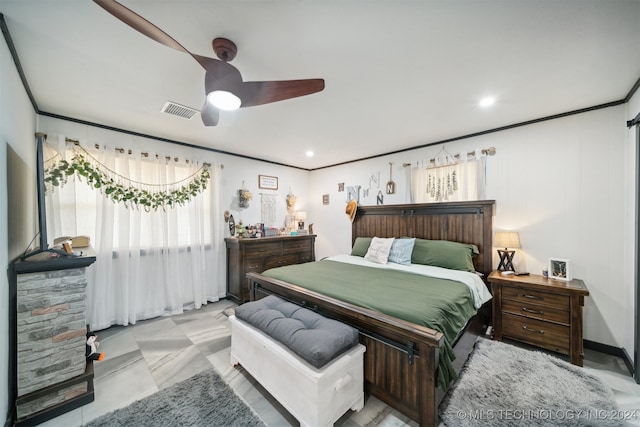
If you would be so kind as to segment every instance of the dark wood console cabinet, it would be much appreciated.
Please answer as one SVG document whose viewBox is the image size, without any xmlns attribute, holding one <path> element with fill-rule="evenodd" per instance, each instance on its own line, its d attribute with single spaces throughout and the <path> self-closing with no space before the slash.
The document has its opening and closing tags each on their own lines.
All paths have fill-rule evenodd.
<svg viewBox="0 0 640 427">
<path fill-rule="evenodd" d="M 249 289 L 246 274 L 250 272 L 260 273 L 271 268 L 315 261 L 315 235 L 301 235 L 299 236 L 282 236 L 258 238 L 225 238 L 227 254 L 227 296 L 240 304 L 249 300 Z"/>
</svg>

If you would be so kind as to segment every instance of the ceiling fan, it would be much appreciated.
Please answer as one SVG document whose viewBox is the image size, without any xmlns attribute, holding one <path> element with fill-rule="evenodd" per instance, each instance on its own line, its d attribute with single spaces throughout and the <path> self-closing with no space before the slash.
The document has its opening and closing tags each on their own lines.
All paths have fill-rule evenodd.
<svg viewBox="0 0 640 427">
<path fill-rule="evenodd" d="M 192 53 L 159 28 L 131 10 L 114 0 L 93 0 L 102 8 L 137 31 L 166 46 L 187 53 L 197 61 L 205 70 L 205 93 L 207 98 L 201 112 L 202 121 L 207 126 L 216 126 L 219 119 L 219 110 L 232 110 L 242 107 L 255 106 L 307 95 L 322 91 L 324 87 L 324 79 L 312 79 L 277 81 L 255 81 L 247 82 L 243 81 L 239 70 L 228 63 L 236 57 L 237 47 L 233 42 L 224 38 L 215 38 L 212 42 L 213 49 L 219 59 L 209 58 Z"/>
</svg>

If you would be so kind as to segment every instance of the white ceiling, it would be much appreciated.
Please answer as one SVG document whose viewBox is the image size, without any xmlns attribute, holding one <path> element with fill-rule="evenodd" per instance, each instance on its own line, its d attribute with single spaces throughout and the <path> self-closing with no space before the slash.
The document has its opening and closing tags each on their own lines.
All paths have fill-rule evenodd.
<svg viewBox="0 0 640 427">
<path fill-rule="evenodd" d="M 163 138 L 310 169 L 409 148 L 490 129 L 624 99 L 640 76 L 640 0 L 556 1 L 492 0 L 395 1 L 227 0 L 121 0 L 122 4 L 149 20 L 194 53 L 213 58 L 211 39 L 226 36 L 238 45 L 238 55 L 232 63 L 241 71 L 244 80 L 273 80 L 324 78 L 327 86 L 323 92 L 286 101 L 222 113 L 217 127 L 205 127 L 197 114 L 191 120 L 159 113 L 167 100 L 200 109 L 204 102 L 204 70 L 189 56 L 161 45 L 132 29 L 89 0 L 0 0 L 0 9 L 12 37 L 27 80 L 40 111 Z M 477 105 L 480 97 L 494 95 L 497 104 L 485 110 Z M 305 156 L 307 149 L 315 152 L 313 159 Z"/>
</svg>

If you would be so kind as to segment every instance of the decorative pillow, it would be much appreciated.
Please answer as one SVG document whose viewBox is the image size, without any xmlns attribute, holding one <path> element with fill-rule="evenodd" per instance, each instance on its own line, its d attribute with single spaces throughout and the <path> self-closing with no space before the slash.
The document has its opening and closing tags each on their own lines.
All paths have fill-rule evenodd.
<svg viewBox="0 0 640 427">
<path fill-rule="evenodd" d="M 391 262 L 406 265 L 412 264 L 411 263 L 412 254 L 415 243 L 416 238 L 403 238 L 399 239 L 395 239 L 392 244 L 389 254 L 388 261 Z"/>
<path fill-rule="evenodd" d="M 394 240 L 394 238 L 383 238 L 373 237 L 371 243 L 367 252 L 364 258 L 370 261 L 382 264 L 386 264 L 388 261 L 389 253 Z"/>
<path fill-rule="evenodd" d="M 372 238 L 368 237 L 356 237 L 352 250 L 351 255 L 356 256 L 364 257 L 368 250 L 371 243 Z"/>
<path fill-rule="evenodd" d="M 472 258 L 479 253 L 477 246 L 472 244 L 467 244 L 442 240 L 434 240 L 416 239 L 411 259 L 411 263 L 436 266 L 444 268 L 473 272 L 475 271 Z"/>
</svg>

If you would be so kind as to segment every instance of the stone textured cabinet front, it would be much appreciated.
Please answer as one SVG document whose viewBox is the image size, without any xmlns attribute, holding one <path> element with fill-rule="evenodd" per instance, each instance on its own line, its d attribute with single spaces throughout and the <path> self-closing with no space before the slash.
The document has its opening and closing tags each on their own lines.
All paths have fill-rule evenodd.
<svg viewBox="0 0 640 427">
<path fill-rule="evenodd" d="M 86 290 L 87 284 L 86 267 L 95 261 L 95 256 L 68 258 L 58 258 L 45 251 L 38 259 L 31 261 L 19 261 L 13 264 L 12 284 L 15 288 L 14 329 L 16 382 L 14 386 L 16 390 L 16 426 L 35 425 L 94 400 L 93 379 L 93 366 L 86 361 Z"/>
<path fill-rule="evenodd" d="M 249 300 L 249 291 L 247 283 L 246 274 L 250 272 L 260 273 L 268 269 L 288 265 L 315 261 L 315 252 L 314 247 L 315 235 L 303 235 L 299 236 L 286 236 L 255 238 L 225 238 L 227 253 L 227 296 L 241 304 Z"/>
</svg>

